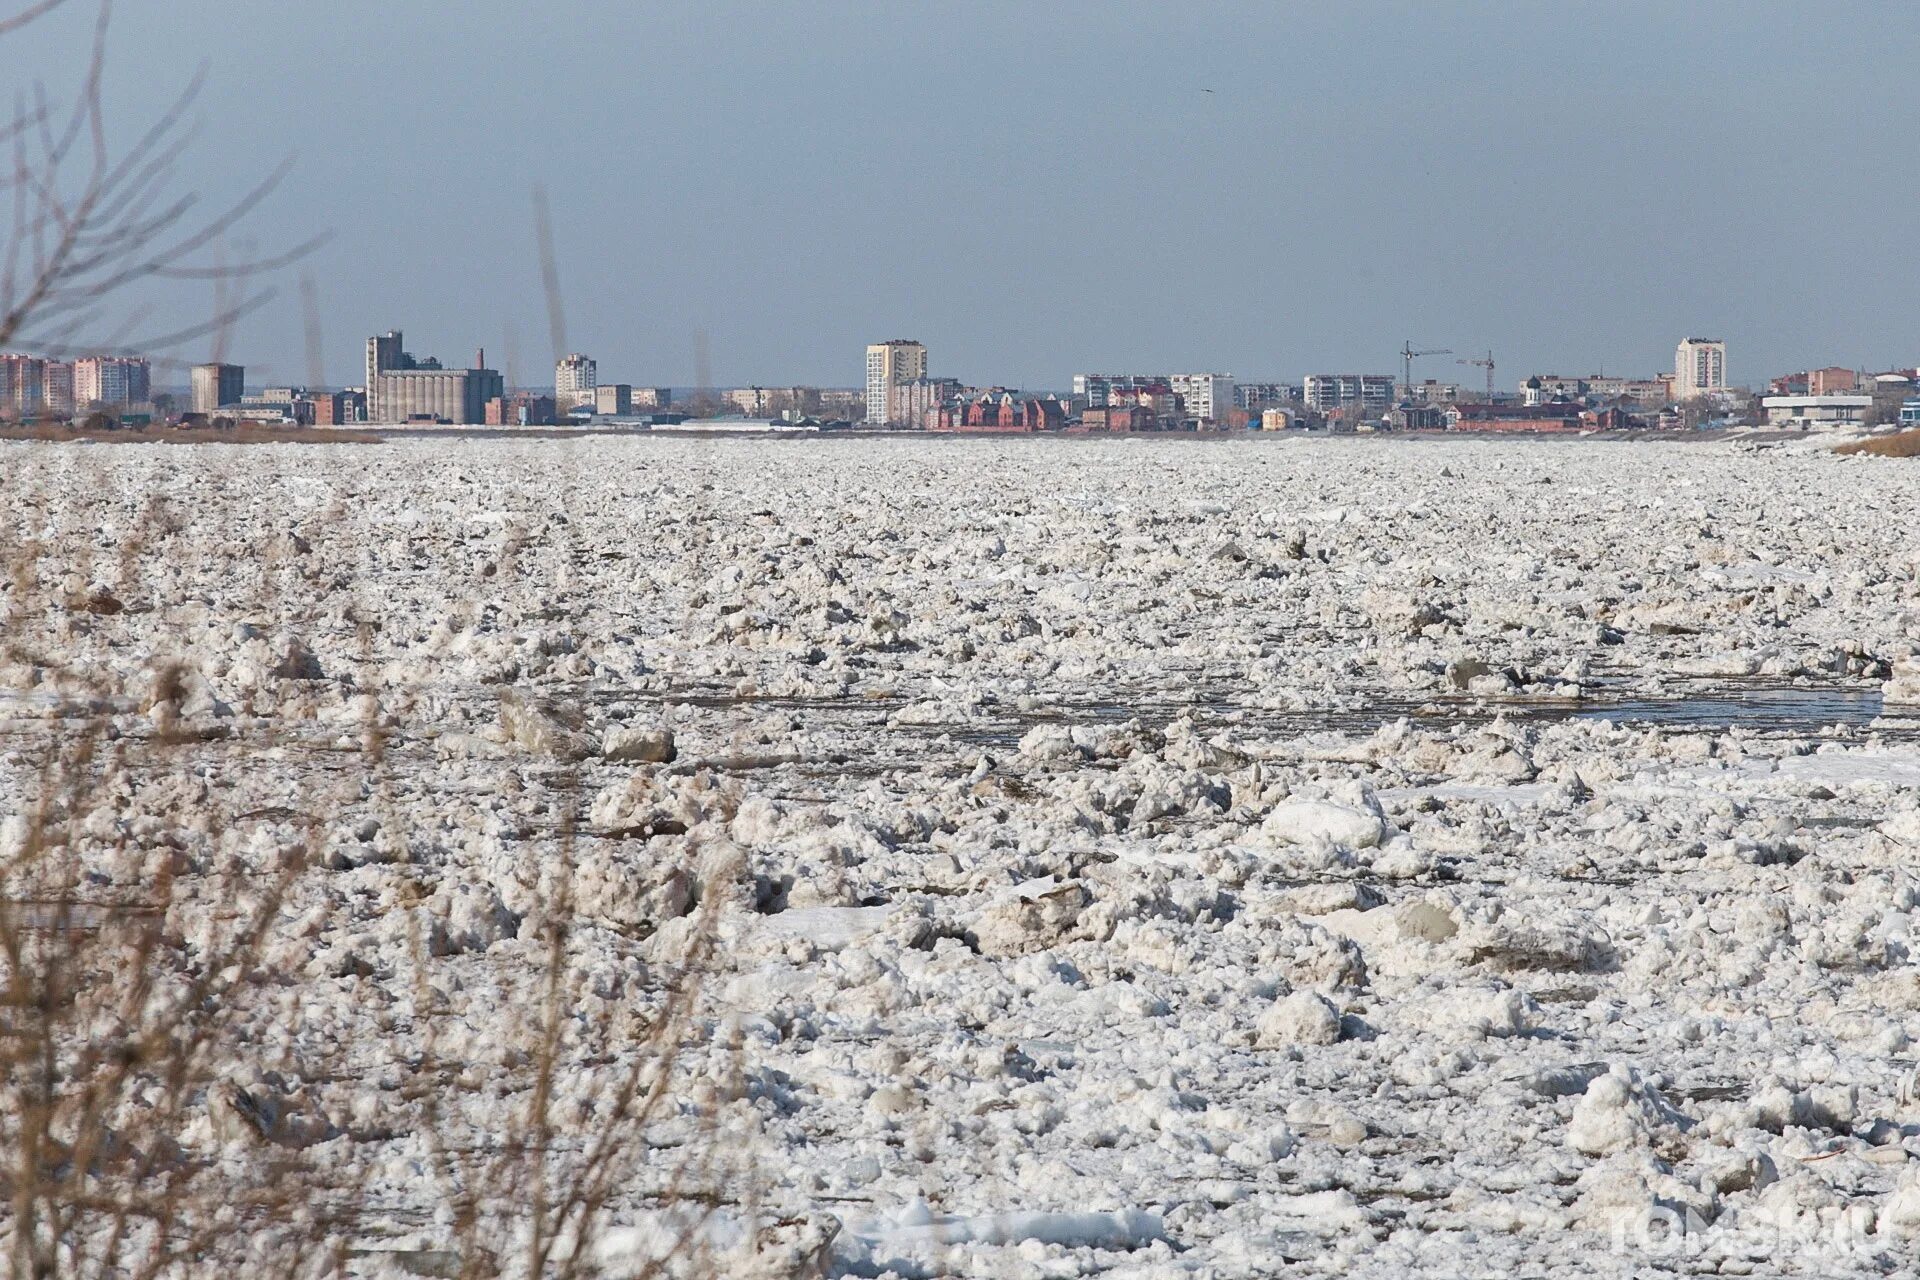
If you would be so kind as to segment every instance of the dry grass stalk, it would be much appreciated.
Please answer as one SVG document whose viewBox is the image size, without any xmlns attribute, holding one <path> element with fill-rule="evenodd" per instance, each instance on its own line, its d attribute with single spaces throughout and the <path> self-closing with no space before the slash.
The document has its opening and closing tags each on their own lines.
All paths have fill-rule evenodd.
<svg viewBox="0 0 1920 1280">
<path fill-rule="evenodd" d="M 1835 452 L 1842 455 L 1860 455 L 1890 458 L 1903 458 L 1920 457 L 1920 428 L 1895 434 L 1878 436 L 1852 442 L 1838 447 Z"/>
</svg>

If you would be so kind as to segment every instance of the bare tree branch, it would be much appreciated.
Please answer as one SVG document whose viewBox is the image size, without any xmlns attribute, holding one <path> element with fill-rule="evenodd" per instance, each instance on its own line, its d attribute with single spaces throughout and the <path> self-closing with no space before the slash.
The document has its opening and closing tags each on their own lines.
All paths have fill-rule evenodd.
<svg viewBox="0 0 1920 1280">
<path fill-rule="evenodd" d="M 12 16 L 0 20 L 0 37 L 32 22 L 42 16 L 61 6 L 66 0 L 40 0 L 24 10 Z"/>
<path fill-rule="evenodd" d="M 113 300 L 144 279 L 211 280 L 218 286 L 215 313 L 208 321 L 136 339 L 134 326 L 121 326 L 112 346 L 138 355 L 224 330 L 273 295 L 246 288 L 247 278 L 278 271 L 313 252 L 328 239 L 323 233 L 282 252 L 248 255 L 238 263 L 205 256 L 275 191 L 290 171 L 290 158 L 235 200 L 203 216 L 197 195 L 170 190 L 194 132 L 185 116 L 207 82 L 201 67 L 126 153 L 116 159 L 109 147 L 102 101 L 112 0 L 100 0 L 85 77 L 70 106 L 56 111 L 39 84 L 17 103 L 11 119 L 0 127 L 0 140 L 12 143 L 12 171 L 0 177 L 0 187 L 13 189 L 12 224 L 0 262 L 0 346 L 34 346 L 49 354 L 100 349 L 82 340 L 100 324 Z M 0 36 L 65 1 L 46 0 L 0 23 Z"/>
</svg>

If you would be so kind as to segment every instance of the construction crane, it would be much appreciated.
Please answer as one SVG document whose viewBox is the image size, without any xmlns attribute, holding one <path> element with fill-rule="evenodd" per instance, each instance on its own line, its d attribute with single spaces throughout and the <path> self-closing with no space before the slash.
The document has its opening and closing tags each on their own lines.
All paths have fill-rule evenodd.
<svg viewBox="0 0 1920 1280">
<path fill-rule="evenodd" d="M 1433 355 L 1453 354 L 1450 349 L 1414 349 L 1407 339 L 1400 354 L 1403 362 L 1403 376 L 1402 385 L 1404 394 L 1410 398 L 1412 394 L 1412 363 L 1415 358 Z"/>
<path fill-rule="evenodd" d="M 1495 363 L 1493 353 L 1490 349 L 1484 359 L 1460 359 L 1457 364 L 1480 367 L 1485 370 L 1486 386 L 1486 403 L 1493 404 L 1495 397 Z"/>
</svg>

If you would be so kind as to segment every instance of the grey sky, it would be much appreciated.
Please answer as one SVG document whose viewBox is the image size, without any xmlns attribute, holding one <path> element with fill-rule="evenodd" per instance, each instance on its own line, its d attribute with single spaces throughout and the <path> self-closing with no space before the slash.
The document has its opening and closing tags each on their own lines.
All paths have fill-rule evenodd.
<svg viewBox="0 0 1920 1280">
<path fill-rule="evenodd" d="M 268 248 L 331 227 L 336 238 L 313 259 L 330 380 L 354 381 L 364 335 L 398 325 L 414 350 L 463 363 L 478 344 L 524 382 L 551 380 L 529 193 L 535 180 L 550 187 L 571 346 L 598 357 L 602 379 L 682 385 L 694 380 L 695 330 L 709 334 L 714 382 L 857 384 L 865 342 L 898 335 L 925 340 L 937 375 L 1060 388 L 1075 370 L 1216 368 L 1249 380 L 1331 369 L 1389 371 L 1400 340 L 1496 355 L 1503 386 L 1530 371 L 1651 373 L 1668 368 L 1683 333 L 1726 338 L 1735 382 L 1806 365 L 1915 362 L 1920 30 L 1910 0 L 1816 5 L 1786 0 L 1165 3 L 1026 0 L 932 3 L 338 0 L 120 0 L 110 88 L 115 135 L 126 139 L 202 56 L 212 71 L 188 174 L 213 197 L 234 192 L 294 151 L 296 176 L 250 226 Z M 229 355 L 263 377 L 305 380 L 300 301 L 291 278 L 274 305 L 244 322 Z M 73 11 L 0 52 L 36 59 L 56 87 L 87 16 Z M 168 318 L 206 312 L 206 289 L 185 285 L 167 299 Z M 1479 372 L 1436 357 L 1424 375 L 1477 380 Z"/>
</svg>

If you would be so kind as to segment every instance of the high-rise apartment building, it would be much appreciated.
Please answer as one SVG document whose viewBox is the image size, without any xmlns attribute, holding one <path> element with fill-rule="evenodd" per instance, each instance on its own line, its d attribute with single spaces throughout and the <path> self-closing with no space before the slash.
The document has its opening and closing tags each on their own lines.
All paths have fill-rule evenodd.
<svg viewBox="0 0 1920 1280">
<path fill-rule="evenodd" d="M 469 369 L 446 369 L 435 357 L 416 358 L 404 349 L 402 334 L 396 330 L 368 339 L 366 351 L 367 420 L 372 423 L 395 423 L 417 418 L 455 424 L 484 424 L 487 401 L 505 395 L 502 374 L 485 366 L 484 349 L 476 353 L 474 364 Z"/>
<path fill-rule="evenodd" d="M 1319 412 L 1328 412 L 1357 404 L 1364 410 L 1387 410 L 1393 403 L 1397 379 L 1390 375 L 1338 374 L 1318 374 L 1305 377 L 1303 387 L 1303 399 L 1308 407 Z"/>
<path fill-rule="evenodd" d="M 221 363 L 194 365 L 191 371 L 191 389 L 192 411 L 198 414 L 210 415 L 227 406 L 239 405 L 244 395 L 244 366 Z"/>
<path fill-rule="evenodd" d="M 1726 390 L 1726 344 L 1721 340 L 1686 337 L 1677 347 L 1674 381 L 1674 399 L 1686 401 L 1708 393 Z"/>
<path fill-rule="evenodd" d="M 591 357 L 577 353 L 570 353 L 555 364 L 555 405 L 562 413 L 583 405 L 590 408 L 596 405 L 597 363 Z"/>
<path fill-rule="evenodd" d="M 877 426 L 896 422 L 893 389 L 899 385 L 928 377 L 928 348 L 915 340 L 890 340 L 868 346 L 866 369 L 866 421 Z"/>
<path fill-rule="evenodd" d="M 0 415 L 22 421 L 36 417 L 44 411 L 46 394 L 46 362 L 43 358 L 21 354 L 0 354 Z"/>
<path fill-rule="evenodd" d="M 47 360 L 44 366 L 44 380 L 43 403 L 45 412 L 60 417 L 71 417 L 75 411 L 75 369 L 72 363 L 56 360 Z"/>
<path fill-rule="evenodd" d="M 141 404 L 147 402 L 151 395 L 151 374 L 149 362 L 144 358 L 90 356 L 74 361 L 73 396 L 77 408 Z"/>
</svg>

